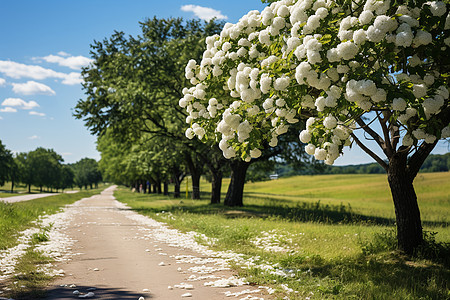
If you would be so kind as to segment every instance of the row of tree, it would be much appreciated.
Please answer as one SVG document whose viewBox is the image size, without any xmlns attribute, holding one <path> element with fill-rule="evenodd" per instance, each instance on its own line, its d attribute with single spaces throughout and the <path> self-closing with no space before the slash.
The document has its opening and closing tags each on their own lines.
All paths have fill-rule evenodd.
<svg viewBox="0 0 450 300">
<path fill-rule="evenodd" d="M 226 205 L 242 205 L 242 192 L 245 175 L 250 163 L 283 154 L 302 153 L 290 138 L 290 129 L 297 134 L 301 129 L 300 139 L 307 144 L 306 151 L 331 165 L 345 147 L 355 143 L 373 158 L 386 172 L 395 207 L 399 248 L 410 254 L 423 243 L 422 226 L 413 181 L 425 160 L 440 138 L 450 137 L 448 92 L 449 58 L 445 51 L 449 34 L 444 13 L 450 8 L 446 3 L 438 11 L 421 2 L 409 2 L 410 8 L 398 3 L 390 5 L 381 1 L 377 9 L 371 1 L 364 1 L 355 6 L 350 2 L 339 2 L 329 13 L 328 8 L 317 6 L 313 9 L 299 1 L 273 3 L 260 14 L 252 10 L 235 25 L 229 24 L 218 34 L 223 24 L 214 22 L 184 21 L 177 19 L 161 20 L 153 19 L 142 23 L 142 36 L 128 38 L 121 32 L 92 46 L 93 64 L 83 70 L 86 99 L 78 101 L 74 116 L 84 120 L 92 133 L 99 136 L 99 146 L 105 166 L 112 169 L 111 162 L 122 162 L 110 174 L 116 176 L 127 174 L 127 180 L 150 177 L 164 178 L 163 173 L 170 174 L 177 188 L 184 175 L 181 167 L 188 169 L 193 181 L 194 198 L 199 197 L 198 181 L 204 167 L 210 171 L 213 184 L 212 202 L 219 202 L 215 196 L 224 165 L 228 164 L 231 170 L 231 181 L 225 201 Z M 353 130 L 360 130 L 383 151 L 385 158 L 378 155 Z M 408 19 L 420 25 L 420 30 L 411 29 Z M 389 26 L 380 25 L 381 19 L 390 21 Z M 228 158 L 236 157 L 225 162 L 218 149 Z"/>
<path fill-rule="evenodd" d="M 0 186 L 4 185 L 8 180 L 11 184 L 11 193 L 16 185 L 20 183 L 28 186 L 28 192 L 31 193 L 31 186 L 37 186 L 42 193 L 44 188 L 50 191 L 57 190 L 63 190 L 69 188 L 73 188 L 74 185 L 80 188 L 97 186 L 102 179 L 97 162 L 93 159 L 85 158 L 73 164 L 63 164 L 62 156 L 57 153 L 52 149 L 47 149 L 40 147 L 32 151 L 19 153 L 15 155 L 3 145 L 0 140 Z"/>
<path fill-rule="evenodd" d="M 82 71 L 86 99 L 78 101 L 75 110 L 75 117 L 84 120 L 91 133 L 98 136 L 98 149 L 101 153 L 100 168 L 106 180 L 131 186 L 137 189 L 142 185 L 145 190 L 149 182 L 154 192 L 168 193 L 168 183 L 174 183 L 174 197 L 180 197 L 180 184 L 188 174 L 192 179 L 192 199 L 200 199 L 200 177 L 204 174 L 212 183 L 211 203 L 220 203 L 223 173 L 230 173 L 231 181 L 223 204 L 230 206 L 243 206 L 242 195 L 248 167 L 258 161 L 258 169 L 271 164 L 269 158 L 281 161 L 290 161 L 299 166 L 304 165 L 305 155 L 298 139 L 298 132 L 305 126 L 300 123 L 293 126 L 285 135 L 281 136 L 276 147 L 266 147 L 259 158 L 246 161 L 239 159 L 228 160 L 223 157 L 222 153 L 214 139 L 204 143 L 197 139 L 187 139 L 184 132 L 189 121 L 188 115 L 178 104 L 183 95 L 183 88 L 188 82 L 185 76 L 185 66 L 192 57 L 201 59 L 206 37 L 220 32 L 223 24 L 215 21 L 203 22 L 194 20 L 184 21 L 180 19 L 159 19 L 153 18 L 141 23 L 142 35 L 137 37 L 127 36 L 122 32 L 117 32 L 110 38 L 93 44 L 91 52 L 94 62 Z"/>
</svg>

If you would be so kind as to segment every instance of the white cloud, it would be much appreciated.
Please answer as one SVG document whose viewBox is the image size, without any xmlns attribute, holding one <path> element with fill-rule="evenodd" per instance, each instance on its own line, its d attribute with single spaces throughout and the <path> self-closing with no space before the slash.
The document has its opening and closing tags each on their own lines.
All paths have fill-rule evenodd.
<svg viewBox="0 0 450 300">
<path fill-rule="evenodd" d="M 38 94 L 51 95 L 55 95 L 55 92 L 48 86 L 44 84 L 33 81 L 29 81 L 25 83 L 13 83 L 13 91 L 18 94 L 29 95 Z"/>
<path fill-rule="evenodd" d="M 1 78 L 0 79 L 0 86 L 1 86 L 5 85 L 6 81 L 5 79 Z"/>
<path fill-rule="evenodd" d="M 210 20 L 214 18 L 219 19 L 228 19 L 228 17 L 224 15 L 222 15 L 221 11 L 216 10 L 211 8 L 195 5 L 189 4 L 190 5 L 185 5 L 181 6 L 181 10 L 187 12 L 193 12 L 195 16 L 203 20 L 209 21 Z"/>
<path fill-rule="evenodd" d="M 62 51 L 61 51 L 57 53 L 59 56 L 70 56 L 70 54 L 66 52 Z"/>
<path fill-rule="evenodd" d="M 27 138 L 31 140 L 40 139 L 40 137 L 36 135 L 34 135 Z"/>
<path fill-rule="evenodd" d="M 62 83 L 68 85 L 73 85 L 80 84 L 84 81 L 83 80 L 80 73 L 74 72 L 70 72 L 72 73 L 67 74 L 66 78 L 62 81 Z"/>
<path fill-rule="evenodd" d="M 17 112 L 17 109 L 10 107 L 6 107 L 2 109 L 0 109 L 0 112 L 9 112 L 13 113 Z"/>
<path fill-rule="evenodd" d="M 49 69 L 34 65 L 27 65 L 15 62 L 9 61 L 0 61 L 0 72 L 3 73 L 7 76 L 17 79 L 24 77 L 28 78 L 32 78 L 38 80 L 42 80 L 48 78 L 64 78 L 65 74 Z"/>
<path fill-rule="evenodd" d="M 0 120 L 2 120 L 4 118 L 0 116 Z"/>
<path fill-rule="evenodd" d="M 2 106 L 8 106 L 4 109 L 7 109 L 13 107 L 18 107 L 22 109 L 26 109 L 27 110 L 32 109 L 36 107 L 39 107 L 39 104 L 34 101 L 31 101 L 27 102 L 19 98 L 7 98 L 2 102 Z"/>
<path fill-rule="evenodd" d="M 27 65 L 15 62 L 9 61 L 4 61 L 0 60 L 0 73 L 2 73 L 9 77 L 17 79 L 24 78 L 31 78 L 37 80 L 41 80 L 49 78 L 54 78 L 63 79 L 62 82 L 63 84 L 72 85 L 80 83 L 83 80 L 79 79 L 74 81 L 75 75 L 80 76 L 80 74 L 73 72 L 68 74 L 41 67 L 36 65 Z"/>
<path fill-rule="evenodd" d="M 34 111 L 30 111 L 29 114 L 30 115 L 42 116 L 43 118 L 45 115 L 45 113 L 41 113 Z"/>
<path fill-rule="evenodd" d="M 66 55 L 60 56 L 62 55 L 49 55 L 41 58 L 44 60 L 50 63 L 57 63 L 58 65 L 68 67 L 75 70 L 78 70 L 88 65 L 94 60 L 83 56 L 71 56 L 67 57 Z M 64 53 L 62 54 L 66 54 L 68 53 Z"/>
</svg>

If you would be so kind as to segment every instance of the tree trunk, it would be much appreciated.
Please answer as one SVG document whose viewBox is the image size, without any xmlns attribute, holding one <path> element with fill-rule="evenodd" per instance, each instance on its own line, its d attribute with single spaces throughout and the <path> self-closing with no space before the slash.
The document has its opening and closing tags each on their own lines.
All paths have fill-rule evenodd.
<svg viewBox="0 0 450 300">
<path fill-rule="evenodd" d="M 144 182 L 143 187 L 143 193 L 146 194 L 147 192 L 147 184 L 148 183 Z"/>
<path fill-rule="evenodd" d="M 164 181 L 163 188 L 164 191 L 163 192 L 164 195 L 169 195 L 168 188 L 168 182 L 166 181 Z"/>
<path fill-rule="evenodd" d="M 216 204 L 220 203 L 221 191 L 222 183 L 222 179 L 223 175 L 222 171 L 218 171 L 216 172 L 211 172 L 212 174 L 212 180 L 211 184 L 212 188 L 211 195 L 211 204 Z"/>
<path fill-rule="evenodd" d="M 234 160 L 230 161 L 231 173 L 231 180 L 228 189 L 226 197 L 224 203 L 227 206 L 243 206 L 243 193 L 246 173 L 250 163 L 245 162 L 240 160 Z"/>
<path fill-rule="evenodd" d="M 174 188 L 174 198 L 180 198 L 180 187 L 181 183 L 185 176 L 179 169 L 180 168 L 176 167 L 173 170 L 173 175 L 172 173 L 173 178 Z"/>
<path fill-rule="evenodd" d="M 152 185 L 153 189 L 153 193 L 155 193 L 156 195 L 157 191 L 157 187 L 156 183 Z"/>
<path fill-rule="evenodd" d="M 162 194 L 161 182 L 159 179 L 156 185 L 157 189 L 157 193 L 160 194 Z"/>
<path fill-rule="evenodd" d="M 196 165 L 193 160 L 191 156 L 187 154 L 184 156 L 186 157 L 186 161 L 192 180 L 192 199 L 200 199 L 200 179 L 202 171 L 202 167 L 198 164 Z"/>
<path fill-rule="evenodd" d="M 200 199 L 200 180 L 201 174 L 199 173 L 192 174 L 191 172 L 192 184 L 192 199 Z"/>
<path fill-rule="evenodd" d="M 28 184 L 28 193 L 31 193 L 31 184 Z"/>
<path fill-rule="evenodd" d="M 174 198 L 180 198 L 180 182 L 177 180 L 174 184 Z"/>
<path fill-rule="evenodd" d="M 395 208 L 397 230 L 398 248 L 408 254 L 412 254 L 417 247 L 423 244 L 423 237 L 420 214 L 416 194 L 413 185 L 413 178 L 407 173 L 406 164 L 406 155 L 397 155 L 399 154 L 393 156 L 390 160 L 388 172 L 388 180 Z"/>
<path fill-rule="evenodd" d="M 11 182 L 11 193 L 13 193 L 14 189 L 14 179 L 12 179 Z"/>
</svg>

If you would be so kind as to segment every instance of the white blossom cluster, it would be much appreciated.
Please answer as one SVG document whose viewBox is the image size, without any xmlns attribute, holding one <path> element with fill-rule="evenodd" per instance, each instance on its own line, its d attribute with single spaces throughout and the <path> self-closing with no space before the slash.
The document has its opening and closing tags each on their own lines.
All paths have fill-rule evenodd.
<svg viewBox="0 0 450 300">
<path fill-rule="evenodd" d="M 350 145 L 355 119 L 370 111 L 389 111 L 402 129 L 404 146 L 410 146 L 421 141 L 431 143 L 440 138 L 448 137 L 448 124 L 439 124 L 434 116 L 448 106 L 449 90 L 447 76 L 439 73 L 440 57 L 444 57 L 450 46 L 450 25 L 449 4 L 441 1 L 413 1 L 400 5 L 390 0 L 357 0 L 349 2 L 329 0 L 281 0 L 270 5 L 261 12 L 251 11 L 235 24 L 227 23 L 220 34 L 206 38 L 206 49 L 199 64 L 192 59 L 186 66 L 186 77 L 193 86 L 183 90 L 183 97 L 178 104 L 188 111 L 186 137 L 215 138 L 226 159 L 238 156 L 248 161 L 261 155 L 261 150 L 266 143 L 273 147 L 278 144 L 278 136 L 286 132 L 290 124 L 298 122 L 301 112 L 306 111 L 310 117 L 305 130 L 300 133 L 300 141 L 307 143 L 306 152 L 331 165 L 346 145 Z"/>
</svg>

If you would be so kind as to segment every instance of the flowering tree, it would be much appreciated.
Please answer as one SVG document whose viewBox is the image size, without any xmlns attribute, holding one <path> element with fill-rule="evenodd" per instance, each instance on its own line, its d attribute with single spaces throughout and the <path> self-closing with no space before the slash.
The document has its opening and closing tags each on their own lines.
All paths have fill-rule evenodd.
<svg viewBox="0 0 450 300">
<path fill-rule="evenodd" d="M 307 118 L 306 129 L 300 133 L 300 140 L 307 144 L 305 151 L 328 164 L 333 164 L 346 146 L 356 143 L 386 170 L 395 206 L 399 248 L 410 254 L 423 242 L 419 208 L 412 183 L 422 163 L 435 146 L 438 140 L 450 136 L 450 117 L 448 81 L 450 62 L 448 51 L 450 44 L 450 30 L 449 4 L 439 1 L 422 1 L 358 0 L 354 1 L 332 0 L 284 0 L 272 3 L 261 12 L 251 11 L 235 24 L 226 24 L 220 35 L 211 36 L 206 40 L 207 48 L 200 63 L 192 60 L 186 65 L 186 75 L 193 87 L 183 89 L 184 96 L 178 103 L 189 113 L 186 137 L 204 140 L 215 140 L 226 158 L 239 157 L 246 161 L 259 157 L 264 144 L 277 145 L 279 135 L 285 133 L 290 125 Z M 383 150 L 385 158 L 378 156 L 353 133 L 359 128 Z"/>
<path fill-rule="evenodd" d="M 97 41 L 91 46 L 92 64 L 82 70 L 82 74 L 84 81 L 83 86 L 86 96 L 76 104 L 74 117 L 82 119 L 94 135 L 103 135 L 108 128 L 117 139 L 139 142 L 140 137 L 145 134 L 170 138 L 185 149 L 181 154 L 186 160 L 192 179 L 193 199 L 200 199 L 200 176 L 207 159 L 209 166 L 215 164 L 208 160 L 217 152 L 197 140 L 190 141 L 184 138 L 183 129 L 186 116 L 186 112 L 176 105 L 181 95 L 181 89 L 188 83 L 184 76 L 184 66 L 191 57 L 202 57 L 204 38 L 221 31 L 223 24 L 215 21 L 206 22 L 194 20 L 184 21 L 180 18 L 158 19 L 156 17 L 141 23 L 142 35 L 135 37 L 126 35 L 122 32 L 116 32 L 108 39 Z"/>
</svg>

